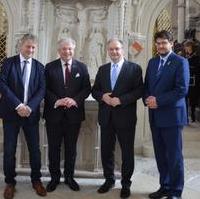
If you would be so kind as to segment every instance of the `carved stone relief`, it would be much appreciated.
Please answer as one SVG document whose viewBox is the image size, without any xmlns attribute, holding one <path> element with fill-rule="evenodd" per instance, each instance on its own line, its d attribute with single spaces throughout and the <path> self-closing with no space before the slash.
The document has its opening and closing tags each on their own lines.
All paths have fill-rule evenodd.
<svg viewBox="0 0 200 199">
<path fill-rule="evenodd" d="M 75 57 L 84 62 L 88 65 L 88 69 L 92 80 L 93 81 L 99 66 L 103 64 L 106 60 L 105 45 L 107 38 L 107 30 L 106 30 L 109 5 L 113 2 L 106 1 L 102 1 L 101 4 L 97 1 L 88 0 L 83 2 L 77 1 L 73 1 L 69 2 L 59 1 L 55 6 L 55 13 L 56 18 L 55 23 L 56 21 L 54 32 L 54 38 L 58 37 L 58 40 L 65 37 L 71 37 L 76 40 L 76 44 Z"/>
</svg>

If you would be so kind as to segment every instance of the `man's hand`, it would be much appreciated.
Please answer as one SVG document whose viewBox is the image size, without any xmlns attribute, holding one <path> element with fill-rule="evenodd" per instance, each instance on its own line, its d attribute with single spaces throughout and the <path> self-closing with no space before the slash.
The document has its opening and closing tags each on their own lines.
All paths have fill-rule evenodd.
<svg viewBox="0 0 200 199">
<path fill-rule="evenodd" d="M 116 97 L 112 97 L 114 98 L 111 98 L 110 104 L 111 106 L 116 107 L 116 106 L 121 104 L 120 99 Z"/>
<path fill-rule="evenodd" d="M 147 106 L 151 109 L 156 109 L 158 106 L 156 101 L 156 97 L 152 96 L 148 96 L 150 97 L 146 98 L 145 102 Z"/>
<path fill-rule="evenodd" d="M 29 117 L 31 113 L 31 109 L 27 106 L 23 104 L 22 104 L 17 108 L 17 112 L 19 116 L 24 117 Z"/>
<path fill-rule="evenodd" d="M 111 93 L 104 93 L 102 97 L 102 101 L 104 101 L 107 105 L 111 105 L 111 102 L 112 98 L 110 97 Z"/>
<path fill-rule="evenodd" d="M 60 98 L 62 99 L 58 99 L 55 103 L 54 107 L 56 108 L 62 106 L 66 106 L 65 99 L 66 98 Z"/>
<path fill-rule="evenodd" d="M 67 108 L 71 108 L 73 106 L 78 107 L 78 106 L 75 100 L 71 98 L 67 97 L 63 99 L 65 100 L 65 105 Z"/>
</svg>

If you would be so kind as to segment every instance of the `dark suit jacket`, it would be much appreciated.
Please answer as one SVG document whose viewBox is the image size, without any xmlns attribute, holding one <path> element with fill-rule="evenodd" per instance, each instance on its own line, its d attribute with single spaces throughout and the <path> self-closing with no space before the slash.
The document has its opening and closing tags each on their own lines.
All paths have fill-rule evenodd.
<svg viewBox="0 0 200 199">
<path fill-rule="evenodd" d="M 159 63 L 160 58 L 158 56 L 153 58 L 149 61 L 146 73 L 145 82 L 145 100 L 149 95 L 155 96 L 157 100 L 158 108 L 154 110 L 149 109 L 149 113 L 150 125 L 153 121 L 157 127 L 168 127 L 180 125 L 185 125 L 187 122 L 187 115 L 186 110 L 185 97 L 188 91 L 189 81 L 189 68 L 188 61 L 184 58 L 174 53 L 171 53 L 166 62 L 162 73 L 159 79 L 157 79 L 156 74 L 158 69 Z"/>
<path fill-rule="evenodd" d="M 76 60 L 72 60 L 71 72 L 71 76 L 68 88 L 65 88 L 61 60 L 57 58 L 57 60 L 47 64 L 45 69 L 46 83 L 46 94 L 45 98 L 44 117 L 47 121 L 52 122 L 59 122 L 63 117 L 67 118 L 69 122 L 74 123 L 80 122 L 85 119 L 84 101 L 89 95 L 91 91 L 91 87 L 89 79 L 89 76 L 86 65 Z M 54 105 L 57 100 L 65 97 L 69 97 L 74 99 L 77 103 L 78 107 L 73 107 L 69 109 L 65 109 L 61 107 L 54 109 Z"/>
<path fill-rule="evenodd" d="M 97 74 L 94 85 L 92 89 L 92 95 L 99 103 L 99 113 L 98 117 L 100 126 L 105 126 L 109 124 L 111 120 L 111 115 L 113 120 L 117 126 L 124 128 L 129 127 L 133 127 L 136 122 L 136 101 L 143 96 L 143 88 L 142 71 L 139 65 L 129 62 L 125 60 L 120 72 L 115 86 L 113 92 L 111 86 L 110 75 L 111 63 L 106 64 L 100 67 Z M 102 101 L 102 97 L 104 93 L 110 93 L 111 92 L 113 97 L 117 97 L 121 100 L 121 105 L 119 105 L 114 108 L 108 105 Z"/>
<path fill-rule="evenodd" d="M 17 121 L 21 119 L 21 118 L 17 113 L 15 109 L 20 103 L 23 103 L 24 95 L 24 89 L 22 79 L 21 69 L 20 62 L 20 58 L 18 54 L 5 60 L 2 67 L 2 71 L 0 77 L 0 93 L 2 93 L 2 97 L 0 103 L 0 107 L 1 117 L 5 120 L 13 121 Z M 44 96 L 45 92 L 44 66 L 41 63 L 34 59 L 32 59 L 32 65 L 29 83 L 28 94 L 28 102 L 27 104 L 32 110 L 31 116 L 25 119 L 29 122 L 33 123 L 39 120 L 40 116 L 39 107 L 40 103 Z"/>
</svg>

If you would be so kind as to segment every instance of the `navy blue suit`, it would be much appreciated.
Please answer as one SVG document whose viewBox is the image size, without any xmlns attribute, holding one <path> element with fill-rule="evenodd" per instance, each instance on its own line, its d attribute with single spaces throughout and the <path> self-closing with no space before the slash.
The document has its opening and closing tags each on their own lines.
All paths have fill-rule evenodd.
<svg viewBox="0 0 200 199">
<path fill-rule="evenodd" d="M 152 133 L 153 142 L 154 146 L 154 150 L 158 168 L 160 175 L 160 184 L 162 188 L 168 189 L 171 195 L 180 196 L 182 192 L 184 184 L 184 172 L 182 150 L 182 132 L 183 126 L 187 124 L 187 114 L 185 101 L 185 97 L 188 91 L 189 79 L 189 66 L 187 60 L 180 56 L 179 56 L 172 52 L 169 56 L 164 66 L 162 73 L 159 78 L 156 76 L 158 69 L 160 59 L 159 56 L 153 58 L 149 61 L 146 73 L 145 82 L 145 93 L 144 100 L 149 96 L 155 96 L 157 103 L 158 107 L 155 109 L 149 109 L 149 120 Z"/>
<path fill-rule="evenodd" d="M 16 55 L 5 60 L 3 64 L 1 73 L 0 78 L 0 93 L 2 93 L 2 97 L 0 103 L 0 108 L 1 114 L 0 114 L 3 119 L 4 141 L 4 164 L 5 182 L 11 184 L 16 184 L 15 178 L 16 174 L 15 169 L 15 155 L 17 143 L 17 138 L 21 127 L 23 128 L 29 151 L 30 155 L 31 170 L 31 176 L 32 182 L 39 181 L 41 176 L 40 169 L 41 165 L 40 161 L 39 138 L 39 126 L 40 110 L 39 112 L 40 103 L 43 98 L 45 93 L 45 89 L 44 68 L 42 64 L 36 60 L 32 58 L 32 63 L 28 91 L 28 100 L 27 104 L 31 109 L 32 111 L 29 117 L 21 117 L 17 114 L 16 107 L 21 103 L 23 103 L 24 97 L 24 88 L 22 80 L 22 75 L 20 61 L 20 56 Z"/>
</svg>

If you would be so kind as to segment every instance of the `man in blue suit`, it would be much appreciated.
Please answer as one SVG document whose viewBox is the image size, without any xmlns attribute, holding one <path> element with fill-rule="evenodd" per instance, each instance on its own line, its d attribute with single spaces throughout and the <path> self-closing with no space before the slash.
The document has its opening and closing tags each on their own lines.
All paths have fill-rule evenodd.
<svg viewBox="0 0 200 199">
<path fill-rule="evenodd" d="M 189 79 L 189 68 L 187 60 L 180 56 L 179 56 L 172 52 L 173 42 L 173 37 L 168 31 L 162 31 L 156 33 L 154 38 L 158 54 L 159 55 L 149 61 L 146 73 L 145 82 L 145 93 L 144 100 L 149 109 L 149 121 L 152 134 L 155 156 L 160 176 L 160 186 L 159 190 L 153 193 L 149 194 L 149 198 L 156 199 L 167 197 L 167 199 L 180 199 L 183 190 L 184 182 L 184 171 L 182 149 L 182 134 L 183 126 L 187 124 L 187 115 L 186 110 L 185 97 L 188 91 Z"/>
<path fill-rule="evenodd" d="M 21 127 L 23 129 L 29 152 L 31 171 L 31 179 L 32 185 L 38 195 L 42 196 L 46 196 L 46 191 L 42 184 L 40 179 L 41 175 L 40 169 L 41 167 L 41 159 L 39 145 L 39 125 L 40 113 L 39 111 L 40 103 L 43 98 L 45 93 L 45 89 L 44 68 L 42 64 L 36 60 L 32 58 L 36 48 L 36 36 L 29 34 L 27 34 L 22 37 L 20 44 L 20 54 L 6 59 L 3 64 L 0 76 L 0 93 L 2 93 L 2 97 L 0 103 L 1 115 L 3 119 L 4 143 L 4 170 L 6 186 L 4 192 L 4 199 L 12 199 L 14 196 L 16 182 L 15 177 L 16 177 L 15 164 L 15 157 L 17 142 L 17 138 Z"/>
</svg>

